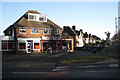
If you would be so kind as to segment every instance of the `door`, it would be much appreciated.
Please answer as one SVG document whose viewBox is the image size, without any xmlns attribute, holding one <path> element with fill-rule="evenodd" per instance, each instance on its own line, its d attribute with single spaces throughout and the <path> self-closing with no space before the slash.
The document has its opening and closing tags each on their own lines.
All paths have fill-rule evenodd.
<svg viewBox="0 0 120 80">
<path fill-rule="evenodd" d="M 27 53 L 31 53 L 31 42 L 27 42 Z"/>
</svg>

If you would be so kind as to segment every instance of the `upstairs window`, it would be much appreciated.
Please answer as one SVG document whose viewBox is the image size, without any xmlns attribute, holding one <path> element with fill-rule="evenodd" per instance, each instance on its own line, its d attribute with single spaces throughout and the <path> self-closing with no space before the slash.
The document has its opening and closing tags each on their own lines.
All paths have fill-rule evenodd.
<svg viewBox="0 0 120 80">
<path fill-rule="evenodd" d="M 34 15 L 29 15 L 29 20 L 36 20 L 36 16 Z"/>
<path fill-rule="evenodd" d="M 49 34 L 53 33 L 52 32 L 52 30 L 49 30 Z"/>
<path fill-rule="evenodd" d="M 22 33 L 26 33 L 26 29 L 24 28 L 20 28 L 19 32 Z"/>
<path fill-rule="evenodd" d="M 39 33 L 39 29 L 37 28 L 32 28 L 31 31 L 32 34 L 38 34 Z"/>
<path fill-rule="evenodd" d="M 56 34 L 59 34 L 59 30 L 58 31 L 57 29 Z"/>
<path fill-rule="evenodd" d="M 40 16 L 39 19 L 40 22 L 46 22 L 47 21 L 46 16 Z"/>
<path fill-rule="evenodd" d="M 29 19 L 34 19 L 34 16 L 33 15 L 29 15 Z"/>
<path fill-rule="evenodd" d="M 50 30 L 45 29 L 44 32 L 44 34 L 50 34 L 49 30 L 50 32 Z"/>
</svg>

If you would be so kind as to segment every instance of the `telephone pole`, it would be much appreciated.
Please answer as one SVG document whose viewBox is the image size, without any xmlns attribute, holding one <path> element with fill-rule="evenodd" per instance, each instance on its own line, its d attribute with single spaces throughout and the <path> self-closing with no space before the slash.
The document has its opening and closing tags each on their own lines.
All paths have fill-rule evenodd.
<svg viewBox="0 0 120 80">
<path fill-rule="evenodd" d="M 118 33 L 118 18 L 115 18 L 115 22 L 116 34 Z"/>
</svg>

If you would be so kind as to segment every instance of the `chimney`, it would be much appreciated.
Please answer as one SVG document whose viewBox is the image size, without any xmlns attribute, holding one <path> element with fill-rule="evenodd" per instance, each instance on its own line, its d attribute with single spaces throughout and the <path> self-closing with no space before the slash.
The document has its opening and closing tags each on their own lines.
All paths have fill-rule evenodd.
<svg viewBox="0 0 120 80">
<path fill-rule="evenodd" d="M 72 28 L 75 32 L 76 30 L 76 26 L 74 26 L 76 25 L 72 26 Z"/>
<path fill-rule="evenodd" d="M 66 26 L 63 26 L 63 30 L 65 31 Z"/>
</svg>

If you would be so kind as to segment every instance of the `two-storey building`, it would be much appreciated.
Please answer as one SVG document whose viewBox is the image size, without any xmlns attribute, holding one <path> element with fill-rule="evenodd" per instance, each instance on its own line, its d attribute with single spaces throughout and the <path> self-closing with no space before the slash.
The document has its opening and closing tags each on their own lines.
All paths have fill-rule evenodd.
<svg viewBox="0 0 120 80">
<path fill-rule="evenodd" d="M 5 36 L 9 36 L 10 38 L 10 36 L 14 37 L 13 42 L 14 42 L 13 47 L 14 47 L 14 51 L 25 52 L 29 53 L 34 52 L 49 52 L 47 51 L 54 52 L 60 52 L 62 51 L 62 47 L 65 42 L 70 42 L 66 44 L 70 44 L 69 46 L 70 48 L 71 46 L 70 51 L 73 51 L 73 46 L 72 48 L 73 43 L 73 39 L 68 39 L 62 38 L 62 28 L 57 25 L 53 22 L 47 18 L 47 15 L 44 15 L 38 12 L 39 11 L 30 10 L 28 11 L 20 18 L 13 24 L 10 26 L 5 30 L 4 31 Z M 4 46 L 6 45 L 4 44 L 3 44 Z M 3 39 L 2 41 L 4 41 Z"/>
</svg>

